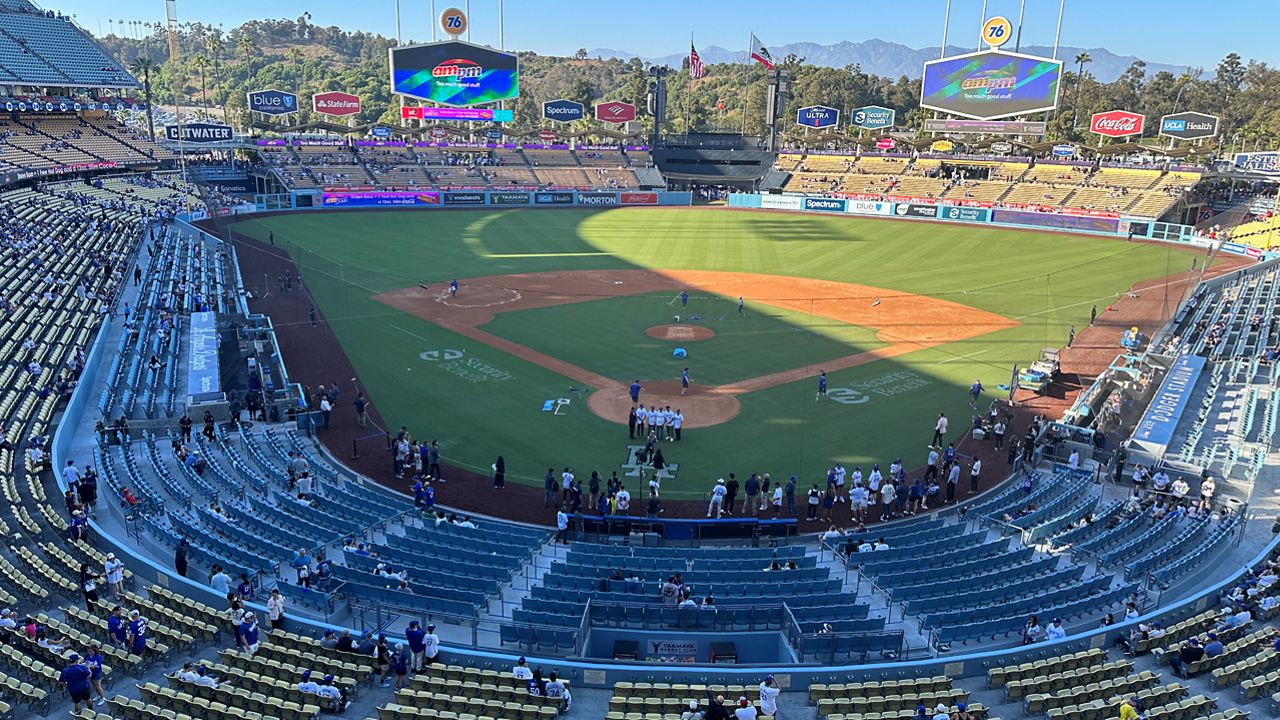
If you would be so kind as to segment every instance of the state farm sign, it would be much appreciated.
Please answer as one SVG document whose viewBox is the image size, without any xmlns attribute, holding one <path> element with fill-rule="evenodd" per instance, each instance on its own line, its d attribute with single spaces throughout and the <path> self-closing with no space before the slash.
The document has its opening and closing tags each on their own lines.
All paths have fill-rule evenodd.
<svg viewBox="0 0 1280 720">
<path fill-rule="evenodd" d="M 637 109 L 635 105 L 618 101 L 610 101 L 596 104 L 594 108 L 596 120 L 612 123 L 622 123 L 635 120 L 637 116 Z"/>
<path fill-rule="evenodd" d="M 332 91 L 313 95 L 313 110 L 318 113 L 333 116 L 345 116 L 357 114 L 361 111 L 361 104 L 358 96 L 342 92 Z"/>
<path fill-rule="evenodd" d="M 1145 116 L 1127 111 L 1114 110 L 1107 112 L 1094 114 L 1091 119 L 1090 132 L 1108 137 L 1115 138 L 1142 134 L 1144 128 Z"/>
</svg>

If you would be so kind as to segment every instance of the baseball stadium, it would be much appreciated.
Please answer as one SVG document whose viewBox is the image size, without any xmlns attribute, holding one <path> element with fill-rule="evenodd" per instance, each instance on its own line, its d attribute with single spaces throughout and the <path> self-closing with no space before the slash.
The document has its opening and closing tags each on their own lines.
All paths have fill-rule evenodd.
<svg viewBox="0 0 1280 720">
<path fill-rule="evenodd" d="M 1229 720 L 1280 715 L 1280 430 L 1280 228 L 1275 116 L 1265 94 L 1280 72 L 1230 52 L 1215 71 L 1180 77 L 1136 58 L 1126 67 L 1062 29 L 1083 2 L 1066 0 L 1050 16 L 1010 2 L 944 4 L 941 43 L 897 81 L 873 65 L 836 67 L 759 40 L 734 53 L 694 43 L 675 59 L 552 54 L 506 44 L 504 3 L 431 8 L 427 27 L 404 22 L 395 3 L 395 38 L 311 19 L 179 22 L 186 3 L 91 29 L 85 16 L 20 0 L 0 0 L 0 359 L 0 531 L 0 720 L 67 714 L 86 720 L 552 720 L 558 716 L 607 720 Z M 981 30 L 979 50 L 947 43 Z"/>
</svg>

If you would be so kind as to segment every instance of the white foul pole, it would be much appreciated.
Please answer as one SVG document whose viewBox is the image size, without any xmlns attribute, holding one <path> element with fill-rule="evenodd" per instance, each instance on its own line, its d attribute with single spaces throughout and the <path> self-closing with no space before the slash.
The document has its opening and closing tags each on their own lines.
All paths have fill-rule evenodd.
<svg viewBox="0 0 1280 720">
<path fill-rule="evenodd" d="M 1055 36 L 1053 58 L 1058 59 L 1061 32 L 1066 0 L 1060 0 L 1060 8 Z"/>
<path fill-rule="evenodd" d="M 947 0 L 944 18 L 944 24 L 941 43 L 940 54 L 939 58 L 941 59 L 945 57 L 951 9 L 951 0 Z"/>
</svg>

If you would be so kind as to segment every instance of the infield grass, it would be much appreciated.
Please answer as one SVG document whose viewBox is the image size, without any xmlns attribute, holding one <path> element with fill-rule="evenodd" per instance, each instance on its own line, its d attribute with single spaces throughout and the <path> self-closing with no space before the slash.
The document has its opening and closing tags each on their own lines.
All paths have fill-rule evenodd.
<svg viewBox="0 0 1280 720">
<path fill-rule="evenodd" d="M 967 385 L 979 377 L 990 390 L 1008 381 L 1014 363 L 1027 364 L 1044 348 L 1064 345 L 1068 326 L 1087 326 L 1091 305 L 1100 310 L 1134 284 L 1188 269 L 1194 253 L 1180 248 L 1099 238 L 964 225 L 675 207 L 671 209 L 307 212 L 241 222 L 235 230 L 265 240 L 269 231 L 292 253 L 308 286 L 388 424 L 411 426 L 417 436 L 441 438 L 448 461 L 482 470 L 504 453 L 510 480 L 539 484 L 547 466 L 613 471 L 626 459 L 626 428 L 596 417 L 578 400 L 560 417 L 541 412 L 545 400 L 565 395 L 571 380 L 373 300 L 379 292 L 473 276 L 567 270 L 646 268 L 731 271 L 819 278 L 939 297 L 1012 318 L 1019 326 L 829 374 L 829 385 L 854 403 L 814 402 L 813 380 L 798 381 L 743 395 L 741 414 L 728 424 L 692 431 L 665 456 L 680 465 L 677 479 L 664 484 L 664 497 L 700 497 L 716 478 L 730 472 L 800 473 L 802 487 L 820 480 L 833 460 L 865 465 L 901 457 L 909 467 L 921 464 L 936 412 L 947 411 L 956 430 L 968 424 Z M 679 373 L 670 357 L 671 342 L 647 338 L 644 328 L 671 320 L 666 297 L 640 296 L 500 314 L 485 329 L 617 379 Z M 827 354 L 843 355 L 879 344 L 866 328 L 826 328 L 821 337 L 804 333 L 805 319 L 779 311 L 759 325 L 715 323 L 716 338 L 689 344 L 700 360 L 695 381 L 706 383 L 801 365 Z M 421 352 L 460 349 L 465 358 L 451 363 L 422 359 Z M 332 378 L 299 378 L 312 385 Z"/>
</svg>

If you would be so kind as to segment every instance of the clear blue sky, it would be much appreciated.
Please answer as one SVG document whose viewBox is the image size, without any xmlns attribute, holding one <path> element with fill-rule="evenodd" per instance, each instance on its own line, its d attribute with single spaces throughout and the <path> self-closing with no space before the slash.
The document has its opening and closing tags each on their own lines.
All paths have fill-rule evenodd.
<svg viewBox="0 0 1280 720">
<path fill-rule="evenodd" d="M 794 2 L 780 0 L 505 0 L 506 47 L 549 54 L 568 54 L 579 48 L 613 48 L 652 57 L 685 51 L 691 29 L 699 44 L 744 49 L 752 29 L 768 46 L 808 40 L 822 44 L 877 38 L 916 47 L 939 44 L 946 0 Z M 1227 52 L 1236 51 L 1246 58 L 1280 65 L 1280 50 L 1274 30 L 1280 22 L 1280 3 L 1275 0 L 1066 0 L 1062 45 L 1106 48 L 1120 55 L 1136 55 L 1150 61 L 1212 68 Z M 313 23 L 394 35 L 394 0 L 178 0 L 179 20 L 221 24 L 228 29 L 248 19 L 296 17 L 309 10 Z M 78 22 L 92 32 L 109 32 L 110 20 L 164 21 L 165 0 L 34 0 L 43 7 L 75 15 Z M 1053 45 L 1059 0 L 1028 0 L 1022 45 Z M 983 0 L 953 0 L 950 44 L 975 44 Z M 498 0 L 470 0 L 474 42 L 498 45 Z M 401 0 L 404 39 L 430 40 L 430 0 Z M 1016 22 L 1020 0 L 987 0 L 988 15 L 1003 14 Z M 466 5 L 467 0 L 435 0 L 436 10 Z"/>
</svg>

